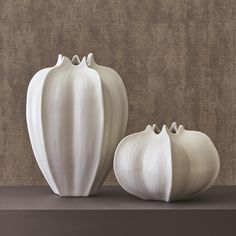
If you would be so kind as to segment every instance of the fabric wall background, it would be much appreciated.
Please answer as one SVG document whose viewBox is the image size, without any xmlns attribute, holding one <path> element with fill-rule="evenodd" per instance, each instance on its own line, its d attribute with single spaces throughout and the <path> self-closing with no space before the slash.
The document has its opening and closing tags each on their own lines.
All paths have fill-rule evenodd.
<svg viewBox="0 0 236 236">
<path fill-rule="evenodd" d="M 95 0 L 0 0 L 0 115 L 0 185 L 37 185 L 45 183 L 34 159 L 27 133 L 25 118 L 25 103 L 27 86 L 31 78 L 39 69 L 55 64 L 58 52 L 70 57 L 77 53 L 82 57 L 90 52 L 94 52 L 96 61 L 100 64 L 109 66 L 117 70 L 123 79 L 127 90 L 130 110 L 127 134 L 143 130 L 148 123 L 169 124 L 173 121 L 177 121 L 189 129 L 196 129 L 207 133 L 213 140 L 219 152 L 221 159 L 221 170 L 216 184 L 236 184 L 236 69 L 235 65 L 236 55 L 236 1 L 232 0 L 148 0 L 144 1 L 132 0 Z M 106 181 L 107 185 L 116 182 L 112 173 Z"/>
</svg>

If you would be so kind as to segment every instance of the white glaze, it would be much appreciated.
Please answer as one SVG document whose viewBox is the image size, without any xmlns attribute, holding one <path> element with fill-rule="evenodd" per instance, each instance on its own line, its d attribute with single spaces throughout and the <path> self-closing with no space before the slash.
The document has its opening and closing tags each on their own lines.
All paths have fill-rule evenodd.
<svg viewBox="0 0 236 236">
<path fill-rule="evenodd" d="M 55 193 L 64 196 L 87 196 L 95 193 L 103 183 L 112 166 L 113 157 L 114 151 L 118 143 L 125 134 L 128 116 L 128 105 L 126 92 L 122 81 L 120 77 L 114 70 L 105 67 L 99 66 L 94 62 L 92 53 L 87 57 L 87 61 L 85 57 L 80 63 L 78 56 L 73 57 L 72 62 L 66 57 L 59 56 L 56 66 L 38 71 L 30 82 L 27 93 L 27 102 L 26 111 L 27 123 L 30 139 L 36 160 L 45 178 Z"/>
<path fill-rule="evenodd" d="M 115 152 L 114 165 L 114 169 L 116 177 L 120 185 L 128 192 L 141 198 L 155 200 L 171 201 L 190 198 L 210 187 L 214 182 L 219 172 L 220 164 L 219 156 L 215 147 L 211 140 L 206 134 L 196 131 L 185 130 L 182 125 L 178 127 L 174 122 L 169 130 L 165 124 L 160 132 L 156 125 L 150 126 L 149 124 L 144 131 L 127 136 L 120 142 Z"/>
</svg>

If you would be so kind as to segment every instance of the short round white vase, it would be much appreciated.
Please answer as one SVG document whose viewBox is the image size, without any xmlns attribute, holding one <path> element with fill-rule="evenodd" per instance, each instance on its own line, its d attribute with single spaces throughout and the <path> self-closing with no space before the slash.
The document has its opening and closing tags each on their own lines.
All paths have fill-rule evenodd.
<svg viewBox="0 0 236 236">
<path fill-rule="evenodd" d="M 99 189 L 112 167 L 114 152 L 117 145 L 124 135 L 126 130 L 128 115 L 128 105 L 126 91 L 123 83 L 119 75 L 113 69 L 98 65 L 95 62 L 91 53 L 87 58 L 84 57 L 80 63 L 79 56 L 74 56 L 71 61 L 65 56 L 59 55 L 57 64 L 53 67 L 43 69 L 36 73 L 29 84 L 27 94 L 26 114 L 28 131 L 33 151 L 37 162 L 46 180 L 54 192 L 62 196 L 87 196 L 96 193 Z"/>
<path fill-rule="evenodd" d="M 161 200 L 167 202 L 191 198 L 197 194 L 209 188 L 214 182 L 219 172 L 220 166 L 220 162 L 218 153 L 214 145 L 210 139 L 206 134 L 196 131 L 185 130 L 182 125 L 178 127 L 174 122 L 169 130 L 165 124 L 161 131 L 154 125 L 152 126 L 148 125 L 144 131 L 127 136 L 120 142 L 116 150 L 113 164 L 115 175 L 120 185 L 128 192 L 143 199 L 150 200 Z"/>
</svg>

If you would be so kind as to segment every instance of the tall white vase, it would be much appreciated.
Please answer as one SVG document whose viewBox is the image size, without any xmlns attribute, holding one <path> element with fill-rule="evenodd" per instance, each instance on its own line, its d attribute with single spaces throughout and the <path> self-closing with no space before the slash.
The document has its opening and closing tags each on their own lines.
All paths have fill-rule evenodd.
<svg viewBox="0 0 236 236">
<path fill-rule="evenodd" d="M 174 122 L 169 130 L 164 124 L 161 131 L 155 126 L 148 125 L 144 131 L 127 136 L 120 142 L 115 152 L 114 165 L 114 169 L 116 177 L 121 186 L 128 192 L 141 198 L 155 200 L 171 201 L 190 198 L 207 189 L 213 184 L 219 172 L 220 164 L 218 153 L 214 145 L 208 136 L 201 132 L 185 130 L 183 126 L 179 126 L 179 129 Z"/>
<path fill-rule="evenodd" d="M 53 67 L 43 69 L 36 73 L 30 82 L 27 93 L 26 116 L 29 135 L 33 151 L 37 162 L 46 180 L 54 192 L 62 196 L 87 196 L 96 193 L 104 181 L 112 166 L 113 156 L 116 146 L 125 134 L 128 117 L 128 105 L 126 91 L 123 83 L 119 75 L 112 69 L 102 66 L 97 65 L 94 60 L 92 54 L 89 54 L 88 58 L 83 58 L 81 63 L 78 56 L 74 56 L 71 62 L 67 57 L 59 55 L 57 64 Z"/>
</svg>

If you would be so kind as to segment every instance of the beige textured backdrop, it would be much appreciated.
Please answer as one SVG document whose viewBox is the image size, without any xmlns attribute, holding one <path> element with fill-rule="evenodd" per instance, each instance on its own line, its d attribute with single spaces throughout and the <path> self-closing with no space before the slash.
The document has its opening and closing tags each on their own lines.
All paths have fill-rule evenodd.
<svg viewBox="0 0 236 236">
<path fill-rule="evenodd" d="M 71 57 L 77 52 L 81 57 L 93 51 L 98 63 L 112 67 L 118 71 L 122 77 L 126 86 L 129 100 L 129 121 L 127 133 L 143 130 L 148 123 L 169 124 L 174 121 L 184 124 L 186 128 L 200 130 L 207 133 L 215 143 L 221 156 L 221 171 L 216 184 L 236 184 L 236 74 L 235 70 L 236 50 L 236 0 L 148 0 L 144 1 L 132 0 L 114 1 L 89 0 L 0 0 L 0 152 L 0 185 L 36 185 L 45 183 L 34 159 L 28 138 L 25 120 L 25 103 L 27 86 L 34 73 L 40 69 L 55 64 L 58 52 Z M 112 173 L 105 183 L 115 183 L 115 179 Z"/>
</svg>

